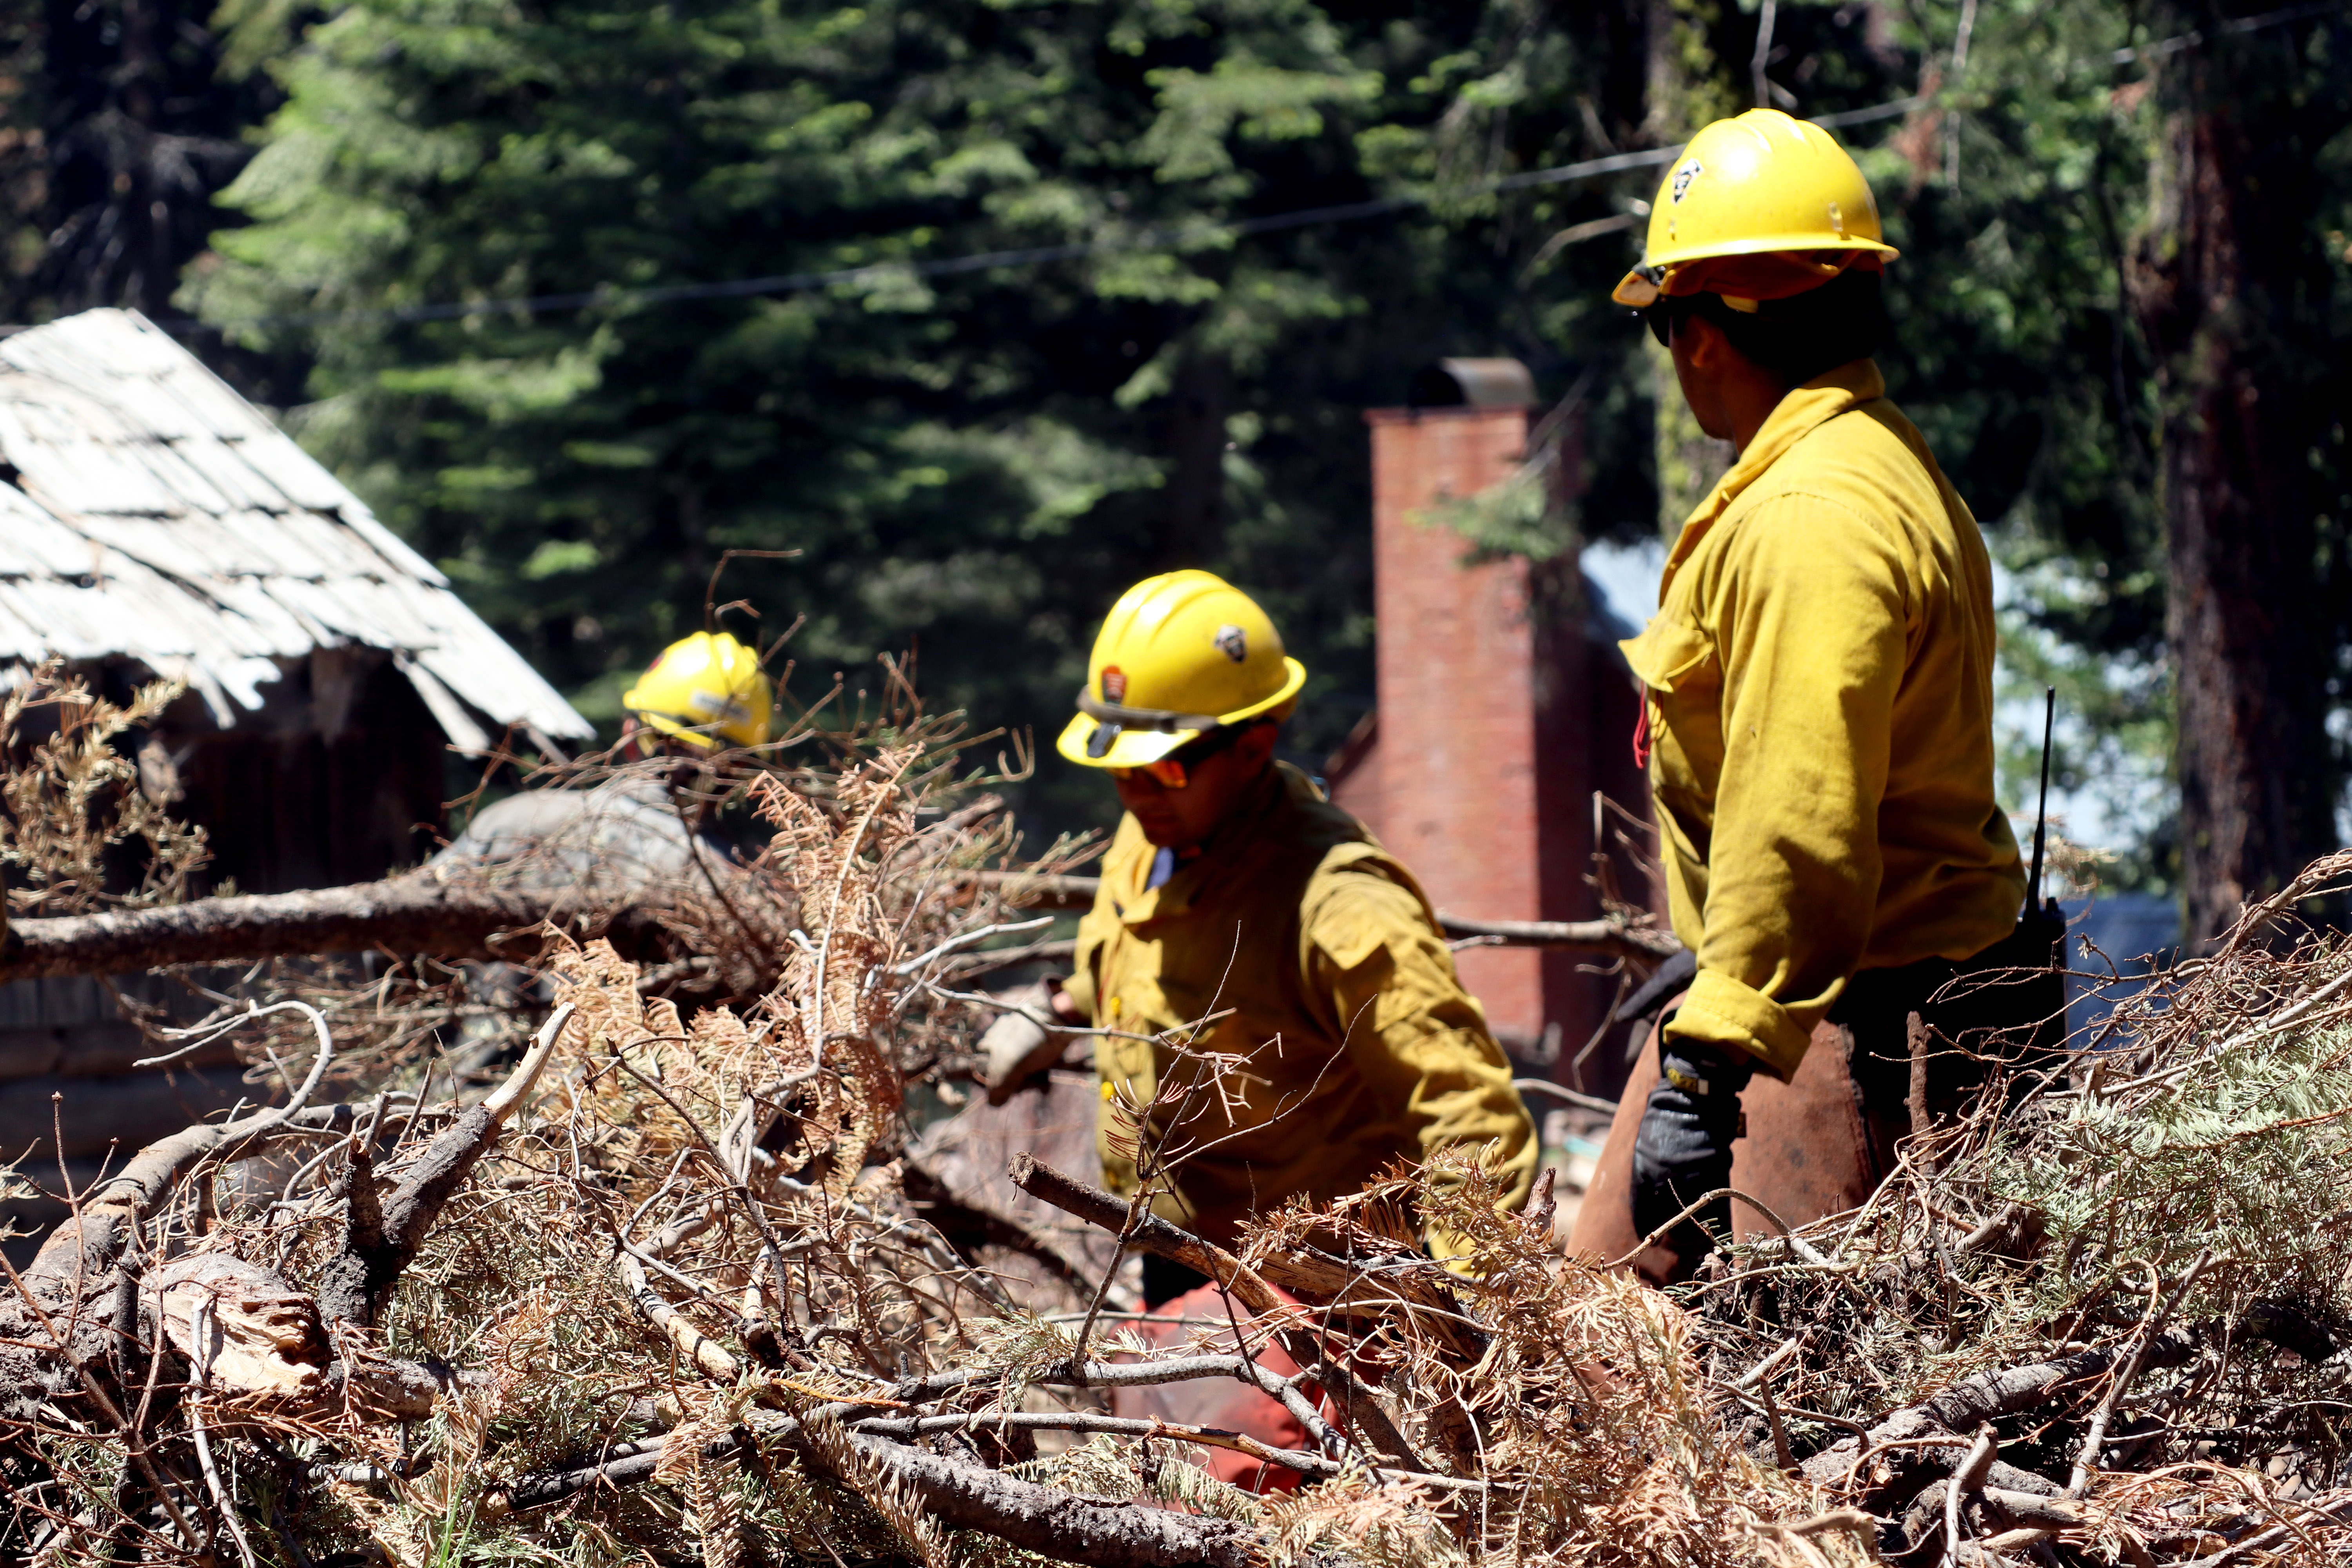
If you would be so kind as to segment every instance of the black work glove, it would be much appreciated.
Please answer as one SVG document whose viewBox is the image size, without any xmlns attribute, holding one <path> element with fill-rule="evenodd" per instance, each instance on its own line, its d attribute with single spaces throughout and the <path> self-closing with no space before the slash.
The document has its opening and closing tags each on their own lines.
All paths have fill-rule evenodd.
<svg viewBox="0 0 2352 1568">
<path fill-rule="evenodd" d="M 1743 1131 L 1739 1096 L 1755 1070 L 1752 1058 L 1733 1058 L 1704 1046 L 1669 1039 L 1661 1046 L 1661 1077 L 1650 1095 L 1635 1138 L 1632 1168 L 1633 1220 L 1637 1233 L 1645 1237 L 1705 1194 L 1729 1185 L 1733 1142 Z M 1729 1200 L 1717 1197 L 1662 1238 L 1680 1258 L 1675 1279 L 1686 1279 L 1729 1228 Z"/>
</svg>

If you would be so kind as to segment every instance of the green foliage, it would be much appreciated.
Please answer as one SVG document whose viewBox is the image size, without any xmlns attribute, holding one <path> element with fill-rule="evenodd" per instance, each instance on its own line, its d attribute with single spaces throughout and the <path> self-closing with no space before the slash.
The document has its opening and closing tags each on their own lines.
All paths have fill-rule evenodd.
<svg viewBox="0 0 2352 1568">
<path fill-rule="evenodd" d="M 2131 244 L 2143 226 L 2153 117 L 2112 53 L 2132 39 L 2128 16 L 2107 7 L 1978 6 L 1965 71 L 1951 69 L 1959 5 L 1921 6 L 1898 33 L 1937 75 L 1939 110 L 1907 121 L 1863 157 L 1904 258 L 1886 273 L 1894 345 L 1882 356 L 1894 395 L 1919 424 L 2020 583 L 2004 633 L 2003 800 L 2031 813 L 2038 768 L 2042 686 L 2057 684 L 2065 718 L 2053 763 L 2053 790 L 2084 795 L 2101 820 L 2092 831 L 2124 854 L 2104 880 L 2156 889 L 2168 885 L 2173 823 L 2170 707 L 2162 658 L 2164 578 L 2155 480 L 2155 407 L 2124 281 Z"/>
<path fill-rule="evenodd" d="M 1370 703 L 1369 489 L 1359 408 L 1400 402 L 1410 372 L 1442 353 L 1516 353 L 1549 398 L 1581 384 L 1585 474 L 1573 507 L 1513 493 L 1471 521 L 1482 546 L 1534 553 L 1677 525 L 1724 458 L 1683 411 L 1669 371 L 1605 294 L 1640 244 L 1639 226 L 1549 241 L 1638 210 L 1654 172 L 1498 194 L 1486 179 L 1675 138 L 1748 101 L 1759 11 L 1719 0 L 1570 7 L 1527 0 L 1337 6 L 1310 0 L 1111 0 L 1091 7 L 732 1 L 523 8 L 491 0 L 351 0 L 317 13 L 278 0 L 233 0 L 215 19 L 230 75 L 263 67 L 284 100 L 227 201 L 242 220 L 192 272 L 180 297 L 272 363 L 310 366 L 295 426 L 593 715 L 612 721 L 629 671 L 701 619 L 704 588 L 725 549 L 797 547 L 798 561 L 738 563 L 717 595 L 753 601 L 772 636 L 796 616 L 803 693 L 881 652 L 913 647 L 932 699 L 1048 735 L 1060 725 L 1101 609 L 1136 576 L 1183 563 L 1213 566 L 1261 595 L 1315 676 L 1290 742 L 1311 760 Z M 1810 116 L 1919 103 L 1846 126 L 1904 257 L 1889 272 L 1888 378 L 2025 588 L 2009 617 L 2008 668 L 2020 694 L 2049 678 L 2069 689 L 2058 783 L 2096 799 L 2125 852 L 2118 879 L 2167 886 L 2173 842 L 2155 391 L 2126 282 L 2147 235 L 2158 119 L 2147 61 L 2114 56 L 2153 37 L 2130 6 L 1927 0 L 1899 7 L 1781 4 L 1766 63 L 1775 100 Z M 859 277 L 789 293 L 389 320 L 331 314 L 856 268 Z M 2352 144 L 2312 132 L 2330 266 L 2305 310 L 2320 340 L 2340 332 Z M 2269 33 L 2314 103 L 2341 72 L 2337 20 L 2302 18 Z M 1101 820 L 1108 794 L 1049 763 L 1023 805 L 1049 827 Z M 1405 213 L 1236 236 L 1234 221 L 1397 195 L 1427 200 Z M 2352 493 L 2339 425 L 2314 454 L 2326 572 Z M 1093 254 L 941 276 L 918 264 L 1075 243 Z M 2004 798 L 2027 805 L 2032 724 L 2005 735 Z"/>
<path fill-rule="evenodd" d="M 2130 647 L 2104 650 L 2053 630 L 2051 623 L 2105 596 L 2113 566 L 2104 558 L 2082 559 L 2014 534 L 2003 541 L 2015 559 L 2038 548 L 2041 557 L 2011 576 L 2014 602 L 2001 610 L 2002 652 L 1996 726 L 2000 798 L 2022 817 L 2034 809 L 2040 768 L 2043 691 L 2053 687 L 2059 694 L 2050 763 L 2053 797 L 2061 803 L 2051 826 L 2069 839 L 2103 847 L 2111 857 L 2095 868 L 2099 887 L 2164 891 L 2171 884 L 2176 825 L 2172 692 L 2158 649 Z M 2160 573 L 2143 564 L 2121 592 L 2161 595 Z"/>
<path fill-rule="evenodd" d="M 1618 181 L 1237 239 L 1216 224 L 1562 163 L 1633 132 L 1639 67 L 1591 45 L 1588 24 L 1510 3 L 1344 9 L 1293 0 L 1057 8 L 886 4 L 857 9 L 725 0 L 668 9 L 592 3 L 544 13 L 477 0 L 363 0 L 340 8 L 271 67 L 289 97 L 227 200 L 247 217 L 184 295 L 237 342 L 316 356 L 299 432 L 557 680 L 607 718 L 616 677 L 701 621 L 704 589 L 724 549 L 799 548 L 799 560 L 731 566 L 717 597 L 754 601 L 770 637 L 806 615 L 789 653 L 818 680 L 908 646 L 931 698 L 1048 734 L 1062 723 L 1098 616 L 1129 581 L 1176 564 L 1211 564 L 1261 595 L 1317 678 L 1291 741 L 1318 756 L 1370 701 L 1368 487 L 1360 406 L 1400 402 L 1411 371 L 1444 353 L 1519 354 L 1549 382 L 1568 362 L 1628 353 L 1622 318 L 1594 302 L 1629 241 L 1573 250 L 1543 274 L 1544 320 L 1510 272 L 1558 225 L 1609 214 L 1631 187 Z M 489 311 L 458 320 L 257 322 L 257 318 L 863 268 L 887 268 L 823 289 L 757 298 Z M 910 264 L 1002 249 L 1098 241 L 1114 247 L 1081 259 L 928 278 Z M 1099 817 L 1108 795 L 1050 768 L 1030 803 L 1060 822 Z M 1618 480 L 1637 521 L 1650 510 L 1639 472 Z M 1638 430 L 1641 408 L 1612 403 L 1605 418 Z"/>
<path fill-rule="evenodd" d="M 1524 464 L 1502 482 L 1469 497 L 1444 497 L 1425 511 L 1413 514 L 1411 521 L 1421 526 L 1447 529 L 1467 542 L 1465 560 L 1516 555 L 1538 563 L 1559 559 L 1577 543 L 1572 523 L 1551 479 L 1556 456 L 1549 461 L 1539 459 Z"/>
<path fill-rule="evenodd" d="M 2346 1260 L 2338 1213 L 2315 1214 L 2312 1194 L 2340 1193 L 2352 1159 L 2344 1122 L 2352 1113 L 2352 1074 L 2346 1070 L 2349 1039 L 2339 1026 L 2245 1032 L 2243 1040 L 2181 1070 L 2176 1089 L 2126 1110 L 2108 1099 L 2084 1098 L 2072 1120 L 2029 1141 L 2020 1137 L 1996 1154 L 1990 1183 L 2000 1196 L 2028 1203 L 2049 1216 L 2053 1247 L 2079 1257 L 2086 1252 L 2111 1264 L 2139 1258 L 2175 1278 L 2201 1249 L 2234 1261 L 2263 1260 L 2264 1288 L 2288 1299 L 2328 1303 L 2336 1311 Z"/>
</svg>

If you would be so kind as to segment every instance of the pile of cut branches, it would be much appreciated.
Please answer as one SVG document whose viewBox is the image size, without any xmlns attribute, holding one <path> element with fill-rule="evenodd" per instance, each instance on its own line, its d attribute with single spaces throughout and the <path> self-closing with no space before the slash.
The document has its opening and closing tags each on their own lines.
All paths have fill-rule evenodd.
<svg viewBox="0 0 2352 1568">
<path fill-rule="evenodd" d="M 1903 1561 L 2045 1561 L 2220 1564 L 2352 1561 L 2352 950 L 2339 932 L 2305 925 L 2297 912 L 2339 900 L 2352 880 L 2352 856 L 2337 855 L 2247 914 L 2210 956 L 2182 962 L 2127 999 L 2046 1079 L 2009 1086 L 1962 1122 L 1917 1129 L 1895 1173 L 1861 1210 L 1747 1245 L 1692 1292 L 1713 1368 L 1744 1407 L 1750 1441 L 1791 1454 L 1806 1475 L 1890 1522 L 1885 1545 Z"/>
<path fill-rule="evenodd" d="M 423 868 L 344 887 L 178 901 L 205 852 L 203 832 L 173 820 L 146 791 L 147 753 L 136 768 L 109 747 L 175 691 L 160 682 L 126 710 L 89 698 L 76 681 L 47 667 L 16 689 L 0 716 L 1 858 L 12 868 L 13 938 L 0 952 L 0 980 L 278 962 L 277 997 L 299 995 L 331 1012 L 372 988 L 367 1006 L 420 1022 L 432 1007 L 477 1008 L 486 998 L 447 990 L 446 973 L 404 974 L 387 986 L 381 963 L 322 972 L 319 955 L 368 954 L 530 964 L 547 927 L 581 940 L 603 936 L 639 966 L 646 989 L 692 1005 L 757 1000 L 773 987 L 791 952 L 799 893 L 771 858 L 742 859 L 727 841 L 756 796 L 775 788 L 822 802 L 877 748 L 913 748 L 905 788 L 926 803 L 927 826 L 956 840 L 956 853 L 925 862 L 940 893 L 1003 892 L 1017 837 L 997 797 L 975 795 L 969 757 L 1002 732 L 972 733 L 961 714 L 927 712 L 894 661 L 884 658 L 884 701 L 834 728 L 805 721 L 763 746 L 649 759 L 602 752 L 534 768 L 524 780 L 526 802 L 542 808 L 527 830 L 474 845 L 469 835 Z M 1091 839 L 1063 840 L 1019 867 L 1018 883 L 1045 887 L 1097 851 Z M 127 892 L 100 890 L 119 881 L 131 839 L 145 851 L 145 879 Z M 1018 742 L 997 757 L 996 783 L 1025 778 L 1031 754 Z M 46 741 L 19 740 L 18 728 L 55 709 L 59 734 Z M 657 823 L 651 865 L 640 828 Z M 499 752 L 483 776 L 503 775 L 509 758 Z M 346 1069 L 375 1058 L 353 1049 Z"/>
<path fill-rule="evenodd" d="M 1012 936 L 996 903 L 941 873 L 969 860 L 975 824 L 933 809 L 913 745 L 877 750 L 814 792 L 766 784 L 770 868 L 791 894 L 788 956 L 773 990 L 748 1005 L 683 1012 L 605 942 L 555 938 L 542 965 L 555 997 L 521 1058 L 479 1101 L 394 1090 L 320 1104 L 337 1051 L 329 1016 L 294 997 L 242 1026 L 294 1021 L 312 1035 L 289 1102 L 166 1139 L 89 1191 L 0 1300 L 0 1480 L 11 1508 L 1 1552 L 50 1564 L 125 1559 L 250 1563 L 1060 1560 L 1127 1566 L 1298 1561 L 1650 1560 L 1696 1564 L 1863 1563 L 1869 1521 L 1740 1447 L 1692 1354 L 1693 1319 L 1650 1291 L 1559 1258 L 1547 1217 L 1499 1215 L 1495 1187 L 1470 1163 L 1399 1178 L 1327 1211 L 1276 1214 L 1232 1256 L 1050 1167 L 1016 1161 L 1026 1191 L 1221 1280 L 1234 1317 L 1191 1346 L 1147 1345 L 1095 1279 L 1051 1311 L 950 1246 L 906 1196 L 898 1159 L 908 1073 L 975 1010 L 954 976 L 976 944 Z M 1295 1453 L 1225 1430 L 1108 1414 L 1108 1390 L 1203 1379 L 1246 1382 L 1295 1413 L 1311 1438 Z M 1207 1447 L 1238 1448 L 1307 1484 L 1279 1497 L 1235 1490 L 1192 1462 Z M 1418 1247 L 1423 1226 L 1443 1227 L 1469 1251 L 1467 1278 L 1438 1268 Z M 1306 1372 L 1280 1378 L 1254 1358 L 1276 1341 Z"/>
<path fill-rule="evenodd" d="M 1018 1285 L 930 1222 L 940 1184 L 908 1169 L 908 1087 L 954 1072 L 988 1006 L 965 978 L 1024 925 L 968 871 L 1008 850 L 992 802 L 961 806 L 921 739 L 866 748 L 833 773 L 752 784 L 773 838 L 744 888 L 777 946 L 771 985 L 727 1005 L 670 996 L 612 942 L 553 931 L 530 976 L 493 1005 L 518 1051 L 483 1055 L 473 1090 L 436 1060 L 383 1055 L 373 1085 L 329 1103 L 346 1041 L 374 1042 L 360 1005 L 328 1011 L 292 993 L 212 1020 L 267 1039 L 292 1088 L 281 1104 L 179 1132 L 74 1198 L 74 1214 L 0 1291 L 0 1552 L 13 1561 L 329 1564 L 1077 1562 L 1114 1568 L 1364 1563 L 1375 1568 L 1517 1568 L 1518 1564 L 2308 1563 L 2344 1556 L 2352 1520 L 2339 1428 L 2352 1398 L 2343 1175 L 2352 1105 L 2352 953 L 2291 918 L 2352 872 L 2332 860 L 2130 1005 L 2050 1081 L 2015 1085 L 1970 1121 L 1919 1128 L 1894 1180 L 1863 1210 L 1738 1248 L 1675 1297 L 1557 1250 L 1545 1194 L 1518 1215 L 1466 1154 L 1328 1205 L 1272 1212 L 1229 1253 L 1152 1215 L 1146 1197 L 1215 1126 L 1220 1082 L 1250 1068 L 1166 1036 L 1165 1104 L 1110 1100 L 1146 1193 L 1118 1197 L 1029 1157 L 1013 1161 L 1012 1184 L 1072 1223 L 1199 1270 L 1222 1286 L 1224 1311 L 1185 1343 L 1137 1332 L 1116 1279 L 1072 1266 L 1086 1251 L 1028 1237 L 1062 1293 Z M 1118 1413 L 1120 1390 L 1210 1380 L 1254 1387 L 1307 1434 L 1296 1451 L 1220 1427 Z M 1235 1449 L 1295 1485 L 1250 1493 L 1212 1478 L 1204 1456 Z M 1019 1216 L 992 1214 L 994 1243 L 1024 1246 Z"/>
</svg>

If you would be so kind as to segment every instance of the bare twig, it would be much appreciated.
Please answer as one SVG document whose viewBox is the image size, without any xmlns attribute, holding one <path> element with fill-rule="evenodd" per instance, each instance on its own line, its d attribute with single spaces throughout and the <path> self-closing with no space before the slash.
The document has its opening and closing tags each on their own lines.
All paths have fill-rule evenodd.
<svg viewBox="0 0 2352 1568">
<path fill-rule="evenodd" d="M 1958 1563 L 1962 1540 L 1960 1528 L 1962 1501 L 1966 1495 L 1981 1488 L 1998 1455 L 1999 1446 L 1994 1430 L 1989 1423 L 1980 1427 L 1972 1444 L 1956 1465 L 1947 1487 L 1944 1501 L 1945 1542 L 1943 1563 L 1949 1568 Z"/>
<path fill-rule="evenodd" d="M 2131 1382 L 2137 1376 L 2151 1337 L 2161 1331 L 2166 1318 L 2194 1285 L 2212 1259 L 2210 1247 L 2200 1250 L 2168 1297 L 2159 1298 L 2159 1283 L 2151 1266 L 2150 1306 L 2132 1342 L 2130 1350 L 2094 1415 L 2066 1489 L 2067 1497 L 2080 1497 L 2087 1490 L 2111 1417 Z"/>
</svg>

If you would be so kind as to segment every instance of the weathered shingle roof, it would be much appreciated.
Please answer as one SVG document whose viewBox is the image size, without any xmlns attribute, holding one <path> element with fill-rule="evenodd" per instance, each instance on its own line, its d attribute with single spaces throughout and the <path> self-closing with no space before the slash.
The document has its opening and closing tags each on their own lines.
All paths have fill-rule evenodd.
<svg viewBox="0 0 2352 1568">
<path fill-rule="evenodd" d="M 552 738 L 584 739 L 593 730 L 515 650 L 461 603 L 442 574 L 383 527 L 357 497 L 179 344 L 135 312 L 105 308 L 0 339 L 0 660 L 134 658 L 190 681 L 226 726 L 281 667 L 319 648 L 354 645 L 389 651 L 459 744 L 481 738 L 468 707 L 499 727 L 523 723 Z"/>
</svg>

